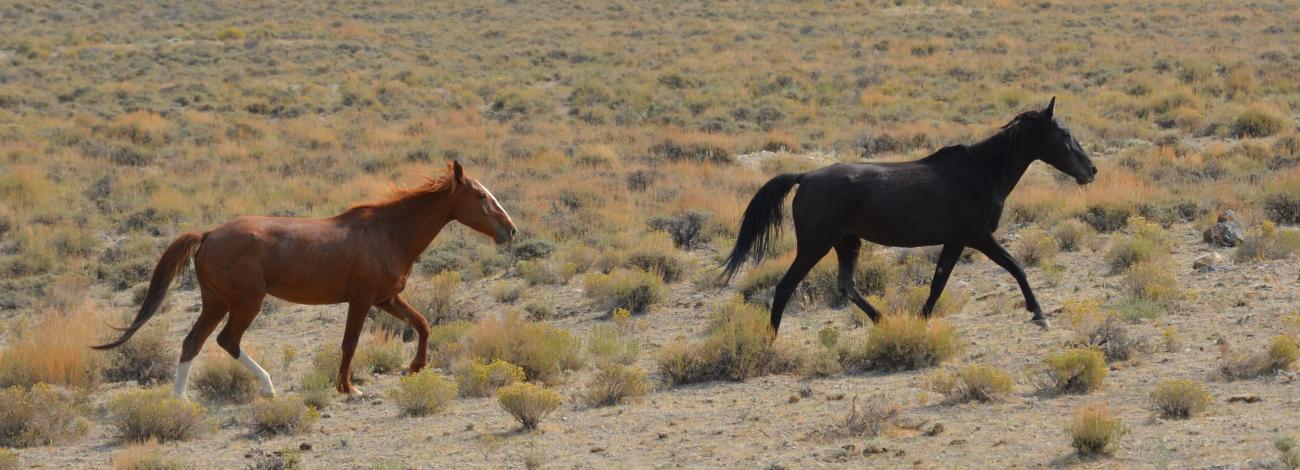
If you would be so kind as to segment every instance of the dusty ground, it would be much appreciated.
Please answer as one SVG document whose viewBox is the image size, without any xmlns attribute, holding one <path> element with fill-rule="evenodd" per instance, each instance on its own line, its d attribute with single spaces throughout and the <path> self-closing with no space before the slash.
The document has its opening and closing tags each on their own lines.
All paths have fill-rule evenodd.
<svg viewBox="0 0 1300 470">
<path fill-rule="evenodd" d="M 381 393 L 398 379 L 387 375 L 364 387 L 368 398 L 356 401 L 337 400 L 311 432 L 263 441 L 248 430 L 247 405 L 216 408 L 212 413 L 220 430 L 192 442 L 166 444 L 164 451 L 200 467 L 241 468 L 252 449 L 277 450 L 310 443 L 313 448 L 301 456 L 311 468 L 367 468 L 381 461 L 419 468 L 520 467 L 529 455 L 555 468 L 746 467 L 782 466 L 796 468 L 878 465 L 888 467 L 943 468 L 966 467 L 1007 468 L 1071 466 L 1129 468 L 1200 468 L 1276 461 L 1269 438 L 1280 432 L 1295 432 L 1300 415 L 1300 383 L 1287 375 L 1232 382 L 1211 379 L 1219 358 L 1218 338 L 1254 351 L 1279 330 L 1278 317 L 1297 308 L 1300 268 L 1294 259 L 1226 267 L 1211 273 L 1193 273 L 1190 260 L 1206 249 L 1191 226 L 1176 226 L 1179 281 L 1194 297 L 1156 321 L 1135 323 L 1134 331 L 1151 342 L 1150 352 L 1137 359 L 1114 364 L 1103 389 L 1090 395 L 1040 396 L 1020 371 L 1069 341 L 1072 333 L 1059 325 L 1046 333 L 1029 325 L 1027 313 L 1014 306 L 1021 298 L 1011 277 L 983 258 L 959 266 L 950 289 L 966 289 L 976 298 L 953 320 L 966 344 L 956 363 L 981 361 L 1016 372 L 1018 384 L 1012 397 L 1000 403 L 951 406 L 921 387 L 926 371 L 802 380 L 794 376 L 770 376 L 739 383 L 720 382 L 657 390 L 640 403 L 597 409 L 585 409 L 573 399 L 591 372 L 575 372 L 558 388 L 567 400 L 535 433 L 522 433 L 492 399 L 458 399 L 448 412 L 425 418 L 402 418 Z M 287 343 L 309 352 L 322 340 L 335 343 L 342 331 L 342 307 L 288 307 L 264 316 L 246 340 L 274 352 Z M 1129 432 L 1113 458 L 1079 463 L 1061 428 L 1074 408 L 1093 400 L 1105 401 L 1122 416 Z M 650 371 L 657 346 L 673 338 L 697 334 L 707 317 L 694 303 L 722 301 L 730 292 L 695 292 L 688 282 L 677 285 L 668 306 L 648 315 L 641 362 Z M 1037 268 L 1029 271 L 1041 300 L 1051 311 L 1066 298 L 1099 298 L 1115 293 L 1116 276 L 1109 276 L 1099 253 L 1087 250 L 1060 255 L 1068 274 L 1058 286 L 1047 286 Z M 905 403 L 905 421 L 919 429 L 899 429 L 873 439 L 827 437 L 825 432 L 845 417 L 853 397 L 880 393 Z M 1147 394 L 1160 379 L 1191 378 L 1207 380 L 1216 402 L 1205 416 L 1183 421 L 1159 420 L 1148 408 Z M 102 467 L 120 446 L 105 427 L 98 425 L 75 446 L 22 450 L 24 463 L 43 468 Z M 589 306 L 576 286 L 559 286 L 544 293 L 562 311 L 578 312 L 556 322 L 579 333 L 586 330 L 604 314 Z M 790 315 L 784 335 L 808 335 L 827 324 L 848 329 L 846 310 L 823 309 Z M 179 292 L 160 319 L 178 339 L 197 314 L 186 307 L 196 301 L 192 292 Z M 482 314 L 498 310 L 486 292 L 490 280 L 477 283 L 465 301 Z M 1159 345 L 1161 330 L 1173 325 L 1183 342 L 1183 351 L 1165 353 Z M 269 367 L 282 389 L 292 391 L 294 383 L 281 365 Z M 1250 395 L 1264 399 L 1254 404 L 1228 403 L 1230 397 Z M 791 404 L 790 397 L 806 384 L 814 395 Z M 868 445 L 886 448 L 888 452 L 862 455 Z M 937 422 L 943 426 L 938 435 L 925 435 Z"/>
</svg>

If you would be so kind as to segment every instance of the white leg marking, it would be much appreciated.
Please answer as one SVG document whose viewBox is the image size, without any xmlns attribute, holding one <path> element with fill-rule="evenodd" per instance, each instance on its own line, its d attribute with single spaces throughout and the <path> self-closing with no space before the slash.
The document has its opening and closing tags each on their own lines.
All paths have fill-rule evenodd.
<svg viewBox="0 0 1300 470">
<path fill-rule="evenodd" d="M 242 364 L 257 376 L 262 386 L 262 394 L 267 397 L 274 396 L 276 393 L 269 374 L 250 356 L 246 352 L 241 350 L 239 359 Z"/>
<path fill-rule="evenodd" d="M 174 382 L 173 397 L 179 398 L 184 400 L 188 400 L 187 395 L 187 381 L 191 365 L 191 361 L 184 362 L 180 362 L 177 367 Z"/>
</svg>

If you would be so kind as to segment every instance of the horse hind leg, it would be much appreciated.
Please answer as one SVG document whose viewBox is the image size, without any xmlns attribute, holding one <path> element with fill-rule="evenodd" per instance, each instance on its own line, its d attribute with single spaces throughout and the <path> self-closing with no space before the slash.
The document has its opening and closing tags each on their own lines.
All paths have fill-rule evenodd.
<svg viewBox="0 0 1300 470">
<path fill-rule="evenodd" d="M 261 395 L 268 397 L 275 396 L 276 391 L 269 375 L 247 352 L 241 349 L 240 344 L 244 333 L 260 311 L 263 296 L 259 296 L 254 300 L 242 301 L 240 306 L 232 308 L 230 312 L 230 318 L 216 339 L 218 345 L 239 361 L 257 377 L 261 386 Z"/>
<path fill-rule="evenodd" d="M 778 331 L 784 310 L 798 285 L 818 262 L 826 255 L 831 248 L 830 244 L 818 243 L 799 243 L 797 253 L 793 263 L 776 286 L 771 310 L 770 325 L 774 334 Z"/>
<path fill-rule="evenodd" d="M 187 399 L 187 386 L 189 373 L 193 360 L 201 349 L 204 343 L 226 315 L 228 311 L 227 307 L 210 292 L 206 289 L 202 289 L 202 310 L 183 342 L 173 385 L 173 396 L 182 399 Z"/>
<path fill-rule="evenodd" d="M 880 312 L 871 306 L 856 288 L 855 279 L 856 263 L 861 245 L 861 240 L 855 236 L 850 235 L 843 238 L 834 246 L 839 262 L 838 286 L 842 294 L 846 296 L 850 301 L 868 315 L 872 323 L 879 323 L 881 316 Z"/>
</svg>

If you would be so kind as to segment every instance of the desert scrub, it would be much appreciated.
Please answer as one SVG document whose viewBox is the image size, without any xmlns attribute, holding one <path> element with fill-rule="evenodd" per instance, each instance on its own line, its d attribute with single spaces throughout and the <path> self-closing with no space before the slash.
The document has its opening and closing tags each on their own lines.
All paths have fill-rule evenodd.
<svg viewBox="0 0 1300 470">
<path fill-rule="evenodd" d="M 121 392 L 110 398 L 107 405 L 108 422 L 123 440 L 136 442 L 154 439 L 163 442 L 190 439 L 212 428 L 206 420 L 206 410 L 197 404 L 172 397 L 169 390 L 163 387 L 149 389 L 132 390 Z"/>
<path fill-rule="evenodd" d="M 1190 380 L 1180 379 L 1163 380 L 1149 395 L 1153 406 L 1164 418 L 1177 418 L 1186 419 L 1201 413 L 1208 407 L 1212 400 L 1211 396 L 1207 388 L 1202 383 Z"/>
<path fill-rule="evenodd" d="M 900 414 L 902 410 L 899 404 L 882 393 L 868 398 L 860 403 L 857 395 L 852 399 L 850 411 L 838 425 L 838 434 L 845 436 L 858 437 L 874 437 L 886 431 Z"/>
<path fill-rule="evenodd" d="M 668 234 L 664 232 L 654 232 L 642 239 L 628 252 L 624 262 L 624 266 L 631 269 L 655 273 L 666 283 L 673 283 L 682 278 L 687 268 L 687 262 L 685 258 L 675 247 Z"/>
<path fill-rule="evenodd" d="M 1265 350 L 1251 354 L 1234 353 L 1228 352 L 1219 368 L 1220 374 L 1226 379 L 1231 380 L 1248 379 L 1289 369 L 1300 357 L 1300 345 L 1294 337 L 1283 335 L 1278 335 L 1271 338 L 1269 345 Z"/>
<path fill-rule="evenodd" d="M 457 394 L 457 388 L 456 384 L 430 369 L 425 369 L 418 373 L 405 376 L 401 378 L 399 384 L 389 392 L 389 397 L 395 401 L 404 416 L 420 417 L 433 414 L 443 410 L 453 401 Z"/>
<path fill-rule="evenodd" d="M 30 386 L 40 383 L 44 383 L 84 389 L 89 389 L 99 383 L 104 355 L 87 347 L 98 342 L 97 331 L 103 322 L 97 317 L 95 307 L 87 303 L 82 303 L 66 310 L 46 309 L 36 313 L 30 324 L 16 328 L 17 337 L 10 340 L 7 347 L 0 351 L 0 388 L 15 385 Z"/>
<path fill-rule="evenodd" d="M 1107 261 L 1113 273 L 1120 273 L 1134 264 L 1162 259 L 1167 256 L 1172 246 L 1168 233 L 1160 225 L 1140 217 L 1133 217 L 1128 220 L 1128 236 L 1113 243 L 1106 256 Z"/>
<path fill-rule="evenodd" d="M 341 361 L 342 354 L 341 349 L 337 344 L 322 344 L 316 351 L 313 357 L 311 370 L 332 379 L 337 377 Z M 353 384 L 366 384 L 372 377 L 365 368 L 360 366 L 358 357 L 354 354 L 354 362 L 349 375 Z"/>
<path fill-rule="evenodd" d="M 1108 361 L 1121 361 L 1128 360 L 1144 349 L 1145 345 L 1142 339 L 1131 334 L 1123 321 L 1114 315 L 1104 313 L 1096 309 L 1096 303 L 1087 303 L 1081 305 L 1090 305 L 1093 309 L 1080 312 L 1067 308 L 1071 329 L 1076 333 L 1076 341 L 1078 345 L 1087 348 L 1094 348 L 1100 350 Z"/>
<path fill-rule="evenodd" d="M 1015 248 L 1016 257 L 1027 266 L 1038 266 L 1049 262 L 1060 252 L 1060 247 L 1056 238 L 1051 234 L 1039 228 L 1031 228 L 1021 232 L 1019 240 Z"/>
<path fill-rule="evenodd" d="M 1062 251 L 1074 251 L 1080 248 L 1084 245 L 1088 238 L 1094 235 L 1092 228 L 1083 222 L 1077 219 L 1067 219 L 1058 224 L 1053 230 L 1052 234 L 1056 239 L 1059 246 Z"/>
<path fill-rule="evenodd" d="M 431 342 L 434 346 L 434 359 L 447 368 L 461 360 L 489 362 L 499 359 L 522 367 L 528 379 L 549 382 L 558 380 L 564 371 L 580 369 L 583 365 L 581 355 L 581 340 L 565 330 L 546 323 L 527 320 L 521 312 L 511 312 L 506 314 L 486 317 L 473 324 L 463 324 L 443 329 L 438 336 L 448 335 L 448 338 L 434 337 Z M 455 330 L 464 331 L 458 335 Z"/>
<path fill-rule="evenodd" d="M 712 230 L 708 225 L 711 220 L 710 213 L 693 210 L 688 210 L 677 214 L 654 216 L 647 220 L 647 225 L 653 230 L 667 233 L 676 247 L 685 250 L 691 250 L 709 242 L 712 237 Z"/>
<path fill-rule="evenodd" d="M 1254 108 L 1244 110 L 1233 122 L 1230 133 L 1236 137 L 1266 137 L 1277 133 L 1284 127 L 1284 119 L 1271 111 Z"/>
<path fill-rule="evenodd" d="M 1110 454 L 1114 451 L 1125 431 L 1120 419 L 1112 413 L 1104 403 L 1089 403 L 1076 411 L 1066 428 L 1071 444 L 1080 455 Z"/>
<path fill-rule="evenodd" d="M 974 401 L 987 402 L 993 401 L 1010 393 L 1012 388 L 1013 382 L 1009 374 L 995 366 L 979 364 L 971 364 L 963 367 L 954 372 L 949 370 L 940 371 L 930 378 L 930 388 L 936 392 L 945 395 L 949 401 L 954 403 Z"/>
<path fill-rule="evenodd" d="M 1129 266 L 1126 271 L 1122 283 L 1126 293 L 1130 298 L 1150 301 L 1160 303 L 1167 303 L 1179 299 L 1181 294 L 1176 277 L 1170 268 L 1164 263 L 1153 261 L 1145 261 Z"/>
<path fill-rule="evenodd" d="M 205 356 L 204 360 L 193 376 L 190 384 L 202 400 L 209 403 L 226 404 L 241 404 L 250 402 L 257 396 L 259 389 L 258 379 L 254 374 L 223 350 L 217 351 L 210 350 Z"/>
<path fill-rule="evenodd" d="M 300 379 L 299 394 L 307 405 L 319 410 L 323 410 L 330 404 L 335 393 L 335 373 L 313 369 L 305 372 Z"/>
<path fill-rule="evenodd" d="M 1286 468 L 1295 469 L 1300 469 L 1300 444 L 1297 443 L 1297 439 L 1293 436 L 1287 435 L 1278 435 L 1273 437 L 1272 442 L 1275 448 L 1281 453 L 1280 460 Z"/>
<path fill-rule="evenodd" d="M 820 378 L 832 376 L 841 372 L 843 368 L 840 362 L 840 352 L 833 345 L 820 344 L 802 349 L 797 355 L 797 369 L 800 375 L 806 378 Z"/>
<path fill-rule="evenodd" d="M 494 300 L 506 304 L 513 304 L 521 297 L 526 286 L 524 283 L 515 281 L 504 281 L 494 285 L 491 289 L 491 294 Z"/>
<path fill-rule="evenodd" d="M 865 341 L 850 343 L 843 352 L 845 368 L 856 371 L 869 370 L 911 370 L 934 366 L 955 355 L 959 348 L 956 330 L 950 323 L 941 319 L 926 320 L 918 315 L 908 314 L 886 314 L 876 326 L 868 330 Z"/>
<path fill-rule="evenodd" d="M 1278 229 L 1272 221 L 1266 221 L 1252 231 L 1237 249 L 1234 255 L 1237 261 L 1248 262 L 1277 259 L 1284 259 L 1293 253 L 1300 252 L 1300 230 Z"/>
<path fill-rule="evenodd" d="M 1101 386 L 1108 372 L 1104 356 L 1099 350 L 1087 348 L 1075 348 L 1050 354 L 1043 362 L 1041 372 L 1043 376 L 1042 388 L 1057 393 L 1087 393 L 1097 389 Z"/>
<path fill-rule="evenodd" d="M 734 299 L 715 311 L 712 322 L 701 341 L 690 343 L 678 341 L 670 343 L 661 348 L 657 360 L 660 373 L 671 384 L 677 385 L 716 380 L 739 380 L 767 374 L 788 372 L 797 367 L 797 358 L 785 342 L 772 340 L 768 311 L 764 308 L 747 304 L 738 299 Z"/>
<path fill-rule="evenodd" d="M 663 300 L 666 294 L 666 289 L 660 276 L 645 271 L 629 270 L 618 270 L 609 274 L 591 273 L 584 278 L 584 291 L 592 301 L 609 309 L 623 308 L 635 313 L 644 313 Z"/>
<path fill-rule="evenodd" d="M 426 282 L 416 284 L 405 290 L 405 297 L 410 305 L 423 315 L 431 325 L 446 323 L 455 320 L 463 319 L 472 314 L 460 310 L 458 297 L 463 288 L 461 273 L 454 271 L 445 271 L 430 276 Z"/>
<path fill-rule="evenodd" d="M 635 399 L 645 396 L 651 388 L 645 371 L 637 367 L 621 365 L 614 363 L 608 363 L 601 366 L 596 375 L 590 380 L 581 396 L 581 400 L 589 407 L 599 407 L 616 405 L 630 399 Z"/>
<path fill-rule="evenodd" d="M 104 371 L 104 376 L 111 382 L 132 381 L 144 386 L 167 382 L 173 378 L 177 358 L 173 354 L 174 348 L 169 347 L 163 336 L 163 330 L 158 328 L 145 328 L 128 341 L 110 352 L 108 361 L 110 365 Z"/>
<path fill-rule="evenodd" d="M 521 423 L 524 429 L 529 430 L 535 429 L 540 422 L 560 405 L 562 399 L 558 393 L 535 384 L 526 382 L 520 382 L 497 389 L 498 402 L 503 409 Z"/>
<path fill-rule="evenodd" d="M 372 373 L 383 374 L 392 373 L 401 370 L 404 357 L 404 345 L 400 338 L 389 332 L 381 330 L 379 333 L 371 335 L 363 341 L 361 346 L 357 352 L 356 364 L 352 367 L 359 367 Z"/>
<path fill-rule="evenodd" d="M 55 445 L 71 442 L 84 434 L 88 427 L 86 421 L 81 416 L 75 395 L 69 391 L 45 384 L 37 384 L 31 387 L 13 386 L 0 390 L 0 447 L 21 447 Z"/>
<path fill-rule="evenodd" d="M 453 367 L 460 395 L 470 397 L 489 397 L 500 387 L 523 381 L 527 378 L 523 368 L 502 360 L 498 359 L 489 364 L 475 362 L 459 367 Z"/>
<path fill-rule="evenodd" d="M 598 364 L 611 363 L 626 365 L 630 365 L 636 361 L 640 353 L 640 343 L 636 338 L 621 332 L 617 325 L 610 325 L 600 324 L 593 327 L 587 338 L 587 347 L 588 355 L 592 361 Z M 618 310 L 622 312 L 627 312 L 627 310 Z"/>
<path fill-rule="evenodd" d="M 896 314 L 921 314 L 931 289 L 923 285 L 888 287 L 883 297 L 872 296 L 868 299 L 870 303 L 886 313 L 892 312 Z M 970 299 L 969 293 L 962 288 L 948 289 L 939 297 L 931 314 L 931 318 L 939 318 L 951 316 L 960 313 Z M 854 309 L 855 314 L 862 313 Z"/>
<path fill-rule="evenodd" d="M 0 470 L 19 470 L 23 468 L 20 464 L 20 458 L 18 452 L 9 448 L 0 447 Z"/>
<path fill-rule="evenodd" d="M 130 444 L 113 454 L 112 461 L 113 470 L 183 470 L 189 467 L 177 460 L 163 455 L 156 440 L 151 439 L 140 443 Z"/>
<path fill-rule="evenodd" d="M 252 407 L 252 426 L 254 432 L 268 435 L 301 433 L 309 429 L 311 425 L 315 423 L 320 416 L 318 411 L 305 403 L 302 397 L 295 395 L 282 395 L 257 401 Z"/>
</svg>

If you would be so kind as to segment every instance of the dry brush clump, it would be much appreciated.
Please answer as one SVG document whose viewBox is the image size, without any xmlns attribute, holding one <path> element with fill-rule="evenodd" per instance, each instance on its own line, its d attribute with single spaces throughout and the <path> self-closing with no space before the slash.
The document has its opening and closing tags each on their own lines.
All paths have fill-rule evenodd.
<svg viewBox="0 0 1300 470">
<path fill-rule="evenodd" d="M 1040 228 L 1035 227 L 1022 231 L 1014 250 L 1017 259 L 1027 266 L 1038 266 L 1049 263 L 1061 250 L 1060 244 L 1055 236 Z"/>
<path fill-rule="evenodd" d="M 635 313 L 646 313 L 655 305 L 664 300 L 667 290 L 660 275 L 642 270 L 620 269 L 608 274 L 600 273 L 590 273 L 583 278 L 583 290 L 592 301 L 611 309 L 623 308 Z"/>
<path fill-rule="evenodd" d="M 210 430 L 212 426 L 207 420 L 207 411 L 197 404 L 173 397 L 165 387 L 134 390 L 120 392 L 109 399 L 107 404 L 108 424 L 116 430 L 118 436 L 124 440 L 136 442 L 154 439 L 160 442 L 188 440 Z"/>
<path fill-rule="evenodd" d="M 31 387 L 11 386 L 0 390 L 0 447 L 23 447 L 53 445 L 71 442 L 86 433 L 89 425 L 81 415 L 81 405 L 73 392 L 46 384 L 37 384 Z"/>
<path fill-rule="evenodd" d="M 1030 372 L 1039 380 L 1040 389 L 1054 393 L 1088 393 L 1100 387 L 1108 373 L 1105 357 L 1100 351 L 1090 348 L 1074 348 L 1049 354 L 1043 361 L 1039 368 Z"/>
<path fill-rule="evenodd" d="M 585 405 L 592 407 L 599 407 L 616 405 L 626 401 L 641 398 L 648 394 L 651 387 L 646 372 L 638 367 L 622 365 L 615 363 L 606 363 L 600 367 L 596 375 L 591 378 L 580 398 Z"/>
<path fill-rule="evenodd" d="M 111 462 L 114 470 L 183 470 L 189 467 L 179 460 L 163 455 L 156 439 L 150 439 L 143 442 L 129 444 L 119 451 L 113 454 Z"/>
<path fill-rule="evenodd" d="M 626 332 L 627 328 L 620 328 L 616 325 L 599 324 L 592 327 L 587 339 L 587 352 L 590 359 L 596 364 L 612 363 L 624 365 L 631 365 L 638 359 L 640 352 L 640 343 L 637 338 Z M 622 313 L 631 314 L 626 310 L 619 309 L 614 314 L 616 318 Z"/>
<path fill-rule="evenodd" d="M 1150 398 L 1153 406 L 1164 418 L 1175 418 L 1186 419 L 1202 413 L 1213 402 L 1210 393 L 1203 383 L 1184 379 L 1173 379 L 1163 381 L 1156 386 L 1150 393 Z"/>
<path fill-rule="evenodd" d="M 1095 234 L 1089 225 L 1077 219 L 1068 219 L 1059 223 L 1053 228 L 1052 233 L 1056 240 L 1061 251 L 1074 251 L 1084 247 L 1087 243 L 1089 238 L 1095 235 Z"/>
<path fill-rule="evenodd" d="M 1066 427 L 1066 431 L 1073 446 L 1079 454 L 1086 456 L 1114 453 L 1120 441 L 1126 430 L 1121 421 L 1104 403 L 1088 403 L 1076 411 Z"/>
<path fill-rule="evenodd" d="M 362 341 L 357 351 L 354 368 L 359 368 L 375 374 L 387 374 L 397 372 L 403 368 L 405 359 L 405 347 L 400 337 L 389 331 L 380 331 L 379 333 L 370 335 Z"/>
<path fill-rule="evenodd" d="M 104 360 L 103 353 L 91 350 L 90 346 L 98 343 L 101 321 L 96 308 L 90 303 L 80 303 L 67 310 L 45 309 L 35 314 L 30 323 L 16 328 L 16 336 L 0 353 L 0 388 L 16 385 L 28 386 L 43 383 L 86 389 L 92 388 L 100 382 Z"/>
<path fill-rule="evenodd" d="M 583 366 L 581 354 L 581 340 L 564 329 L 542 322 L 527 320 L 521 312 L 510 312 L 505 314 L 485 317 L 474 323 L 458 323 L 440 326 L 431 333 L 431 341 L 434 351 L 434 360 L 444 367 L 450 367 L 460 361 L 490 362 L 500 360 L 522 367 L 529 380 L 548 382 L 558 381 L 565 371 L 576 370 Z"/>
<path fill-rule="evenodd" d="M 928 385 L 933 391 L 945 395 L 950 402 L 956 403 L 974 401 L 986 402 L 995 401 L 1010 393 L 1014 383 L 1010 375 L 1001 369 L 994 366 L 982 364 L 971 364 L 954 371 L 948 370 L 942 370 L 930 377 Z"/>
<path fill-rule="evenodd" d="M 471 397 L 490 397 L 498 388 L 525 380 L 526 376 L 523 368 L 502 360 L 498 359 L 489 364 L 475 362 L 453 368 L 460 395 Z"/>
<path fill-rule="evenodd" d="M 257 377 L 242 364 L 223 350 L 211 350 L 204 354 L 203 361 L 193 373 L 190 384 L 193 389 L 204 402 L 219 404 L 242 404 L 251 402 L 259 394 L 260 386 Z"/>
<path fill-rule="evenodd" d="M 1122 239 L 1114 241 L 1106 255 L 1106 259 L 1113 273 L 1121 273 L 1136 264 L 1162 260 L 1167 257 L 1172 247 L 1172 242 L 1167 231 L 1160 225 L 1140 217 L 1128 218 L 1128 235 Z"/>
<path fill-rule="evenodd" d="M 399 407 L 403 416 L 420 417 L 429 415 L 442 411 L 453 402 L 457 394 L 457 384 L 453 381 L 449 380 L 431 369 L 425 369 L 418 373 L 402 377 L 396 387 L 389 391 L 389 395 Z"/>
<path fill-rule="evenodd" d="M 901 406 L 895 401 L 883 394 L 879 394 L 867 398 L 860 403 L 857 395 L 853 398 L 849 412 L 837 426 L 838 434 L 845 436 L 860 437 L 874 437 L 888 430 L 902 411 Z"/>
<path fill-rule="evenodd" d="M 319 419 L 320 415 L 316 409 L 306 404 L 301 396 L 295 395 L 283 395 L 259 400 L 251 408 L 253 432 L 270 435 L 302 433 L 306 431 Z"/>
<path fill-rule="evenodd" d="M 143 386 L 169 382 L 173 377 L 176 365 L 175 348 L 170 346 L 163 334 L 163 330 L 158 328 L 144 328 L 124 344 L 109 352 L 108 367 L 103 372 L 106 379 L 112 382 L 133 381 Z"/>
<path fill-rule="evenodd" d="M 1290 369 L 1300 358 L 1300 342 L 1294 337 L 1286 335 L 1276 335 L 1271 338 L 1267 347 L 1262 351 L 1251 353 L 1241 353 L 1227 350 L 1219 367 L 1219 373 L 1224 379 L 1231 380 L 1248 379 Z"/>
<path fill-rule="evenodd" d="M 1142 338 L 1131 333 L 1125 323 L 1118 316 L 1100 310 L 1098 302 L 1093 300 L 1068 300 L 1064 302 L 1065 315 L 1069 321 L 1071 329 L 1075 332 L 1075 342 L 1079 347 L 1099 349 L 1108 361 L 1122 361 L 1130 359 L 1145 349 L 1146 345 Z"/>
<path fill-rule="evenodd" d="M 498 389 L 497 393 L 499 405 L 522 425 L 525 430 L 535 429 L 540 422 L 561 404 L 561 398 L 558 393 L 536 384 L 525 382 L 520 382 Z"/>
<path fill-rule="evenodd" d="M 739 380 L 762 375 L 787 372 L 797 368 L 797 357 L 788 344 L 779 339 L 773 342 L 768 313 L 764 308 L 743 303 L 740 299 L 734 299 L 722 306 L 714 313 L 712 323 L 706 331 L 704 338 L 696 342 L 674 341 L 661 348 L 657 359 L 659 371 L 670 384 L 678 385 L 715 380 Z"/>
<path fill-rule="evenodd" d="M 1252 262 L 1266 260 L 1283 259 L 1294 253 L 1300 252 L 1300 230 L 1288 229 L 1278 229 L 1272 221 L 1266 221 L 1258 227 L 1253 229 L 1233 254 L 1237 261 L 1246 262 Z"/>
<path fill-rule="evenodd" d="M 947 320 L 937 319 L 926 320 L 919 315 L 899 313 L 885 315 L 878 324 L 868 330 L 865 339 L 845 342 L 841 353 L 843 363 L 846 369 L 857 371 L 866 370 L 881 370 L 885 371 L 912 370 L 934 366 L 952 357 L 958 352 L 960 345 L 956 329 Z"/>
</svg>

